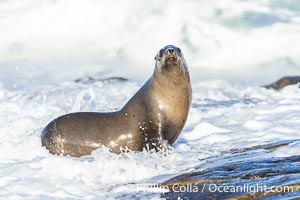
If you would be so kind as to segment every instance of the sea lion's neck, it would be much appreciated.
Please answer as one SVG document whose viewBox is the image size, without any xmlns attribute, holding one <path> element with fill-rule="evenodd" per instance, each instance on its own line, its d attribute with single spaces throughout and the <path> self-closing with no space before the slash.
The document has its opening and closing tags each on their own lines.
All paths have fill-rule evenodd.
<svg viewBox="0 0 300 200">
<path fill-rule="evenodd" d="M 175 71 L 171 74 L 164 75 L 163 73 L 158 73 L 154 72 L 152 79 L 152 89 L 155 95 L 152 95 L 162 103 L 166 105 L 164 108 L 167 112 L 172 112 L 175 117 L 178 113 L 179 118 L 186 115 L 189 109 L 191 101 L 192 94 L 189 75 L 187 69 L 186 71 L 182 71 L 178 70 L 180 71 Z M 182 113 L 179 111 L 185 111 Z"/>
<path fill-rule="evenodd" d="M 174 66 L 174 69 L 169 70 L 156 68 L 152 77 L 153 81 L 153 86 L 156 90 L 158 88 L 162 88 L 164 89 L 164 93 L 168 93 L 168 91 L 172 90 L 178 91 L 176 92 L 174 93 L 181 93 L 179 91 L 182 89 L 187 89 L 185 88 L 190 87 L 190 79 L 188 71 L 186 68 L 182 69 L 182 68 L 178 66 Z"/>
</svg>

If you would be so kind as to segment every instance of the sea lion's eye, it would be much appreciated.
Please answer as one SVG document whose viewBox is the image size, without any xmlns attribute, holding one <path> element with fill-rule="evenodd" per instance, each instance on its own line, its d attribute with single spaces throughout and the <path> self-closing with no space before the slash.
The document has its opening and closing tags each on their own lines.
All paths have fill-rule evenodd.
<svg viewBox="0 0 300 200">
<path fill-rule="evenodd" d="M 179 48 L 177 48 L 178 53 L 181 53 L 181 49 Z"/>
</svg>

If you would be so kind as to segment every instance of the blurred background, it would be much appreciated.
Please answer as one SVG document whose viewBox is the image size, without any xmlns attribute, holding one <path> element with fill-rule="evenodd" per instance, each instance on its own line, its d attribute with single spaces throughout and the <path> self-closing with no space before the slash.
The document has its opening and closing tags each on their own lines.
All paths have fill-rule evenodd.
<svg viewBox="0 0 300 200">
<path fill-rule="evenodd" d="M 154 67 L 154 57 L 160 48 L 168 44 L 173 44 L 181 48 L 189 65 L 192 82 L 209 79 L 223 79 L 247 85 L 255 86 L 272 82 L 285 75 L 300 75 L 300 3 L 296 0 L 261 0 L 257 1 L 243 0 L 188 0 L 184 1 L 178 0 L 87 0 L 83 1 L 75 0 L 65 0 L 61 1 L 51 0 L 0 0 L 0 84 L 4 87 L 17 88 L 23 85 L 73 80 L 85 76 L 101 77 L 120 76 L 143 82 L 151 75 Z"/>
</svg>

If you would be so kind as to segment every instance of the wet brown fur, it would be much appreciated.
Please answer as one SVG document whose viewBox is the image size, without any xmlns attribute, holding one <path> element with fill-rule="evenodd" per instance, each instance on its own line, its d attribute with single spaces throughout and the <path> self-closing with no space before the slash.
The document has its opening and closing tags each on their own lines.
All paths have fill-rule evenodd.
<svg viewBox="0 0 300 200">
<path fill-rule="evenodd" d="M 191 102 L 191 89 L 190 80 L 186 64 L 181 53 L 176 52 L 177 56 L 176 62 L 168 60 L 166 55 L 160 59 L 156 59 L 156 65 L 154 73 L 149 79 L 128 102 L 123 108 L 116 112 L 105 113 L 89 112 L 81 112 L 68 114 L 57 118 L 47 125 L 42 134 L 42 145 L 46 147 L 52 154 L 57 154 L 68 155 L 77 157 L 90 154 L 94 150 L 104 145 L 110 149 L 113 153 L 120 153 L 122 148 L 127 148 L 134 151 L 141 151 L 144 149 L 155 149 L 159 148 L 165 144 L 173 144 L 182 130 L 186 121 Z"/>
</svg>

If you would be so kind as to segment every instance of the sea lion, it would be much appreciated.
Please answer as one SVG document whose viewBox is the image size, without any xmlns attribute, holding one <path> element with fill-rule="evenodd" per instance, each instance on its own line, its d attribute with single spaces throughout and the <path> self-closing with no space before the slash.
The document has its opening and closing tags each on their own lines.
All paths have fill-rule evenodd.
<svg viewBox="0 0 300 200">
<path fill-rule="evenodd" d="M 125 106 L 118 111 L 106 113 L 90 112 L 81 112 L 68 114 L 57 118 L 48 124 L 42 132 L 42 145 L 46 147 L 52 154 L 57 154 L 68 155 L 78 157 L 90 154 L 94 150 L 104 145 L 112 152 L 119 153 L 124 149 L 129 149 L 133 151 L 141 151 L 144 149 L 159 149 L 167 144 L 172 145 L 179 135 L 187 119 L 188 113 L 190 107 L 192 94 L 188 70 L 186 62 L 180 49 L 172 45 L 168 45 L 159 51 L 155 58 L 155 69 L 153 74 L 149 79 L 128 102 Z"/>
<path fill-rule="evenodd" d="M 300 83 L 300 76 L 286 76 L 288 77 L 284 77 L 271 84 L 263 86 L 264 87 L 268 89 L 280 90 L 289 85 L 297 84 Z"/>
</svg>

